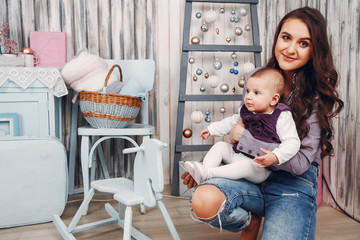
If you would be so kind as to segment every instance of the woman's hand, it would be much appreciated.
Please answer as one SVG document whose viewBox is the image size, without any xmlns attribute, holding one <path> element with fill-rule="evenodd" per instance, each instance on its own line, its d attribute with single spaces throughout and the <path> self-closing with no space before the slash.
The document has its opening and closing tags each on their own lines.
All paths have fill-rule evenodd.
<svg viewBox="0 0 360 240">
<path fill-rule="evenodd" d="M 229 137 L 230 142 L 233 144 L 234 144 L 240 141 L 240 139 L 245 128 L 244 123 L 240 120 L 232 129 L 230 132 Z"/>
<path fill-rule="evenodd" d="M 184 172 L 181 176 L 181 179 L 183 179 L 183 184 L 188 186 L 186 187 L 188 188 L 194 188 L 198 185 L 197 184 L 192 177 L 188 172 Z"/>
</svg>

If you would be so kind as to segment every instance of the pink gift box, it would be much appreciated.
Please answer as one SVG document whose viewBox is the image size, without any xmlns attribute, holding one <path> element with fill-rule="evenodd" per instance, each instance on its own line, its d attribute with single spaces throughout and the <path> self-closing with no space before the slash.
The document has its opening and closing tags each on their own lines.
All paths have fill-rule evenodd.
<svg viewBox="0 0 360 240">
<path fill-rule="evenodd" d="M 62 32 L 49 32 L 29 31 L 29 37 L 30 47 L 33 51 L 34 55 L 38 58 L 39 62 L 37 66 L 45 66 L 61 68 L 63 67 L 67 60 L 66 37 L 66 33 Z"/>
</svg>

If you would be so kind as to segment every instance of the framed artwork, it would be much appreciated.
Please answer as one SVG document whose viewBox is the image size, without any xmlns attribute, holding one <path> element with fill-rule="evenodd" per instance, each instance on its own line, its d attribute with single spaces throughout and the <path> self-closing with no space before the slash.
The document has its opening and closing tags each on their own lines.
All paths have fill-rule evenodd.
<svg viewBox="0 0 360 240">
<path fill-rule="evenodd" d="M 18 113 L 0 113 L 0 137 L 9 136 L 19 136 L 19 118 Z"/>
</svg>

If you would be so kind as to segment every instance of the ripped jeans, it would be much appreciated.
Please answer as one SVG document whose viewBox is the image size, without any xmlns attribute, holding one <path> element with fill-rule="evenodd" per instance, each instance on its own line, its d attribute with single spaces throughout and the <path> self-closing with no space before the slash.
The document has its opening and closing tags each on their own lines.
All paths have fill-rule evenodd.
<svg viewBox="0 0 360 240">
<path fill-rule="evenodd" d="M 242 179 L 238 180 L 234 180 L 222 178 L 213 178 L 202 184 L 210 184 L 216 186 L 225 194 L 226 198 L 223 208 L 213 220 L 207 221 L 202 221 L 209 224 L 214 227 L 221 228 L 233 232 L 237 232 L 243 229 L 249 225 L 251 218 L 251 213 L 260 216 L 265 216 L 262 237 L 263 240 L 274 240 L 281 239 L 298 240 L 314 239 L 316 226 L 316 212 L 317 208 L 316 203 L 318 168 L 316 163 L 313 163 L 305 173 L 299 176 L 283 171 L 272 172 L 268 178 L 261 184 L 257 185 Z M 189 199 L 191 204 L 192 198 Z"/>
</svg>

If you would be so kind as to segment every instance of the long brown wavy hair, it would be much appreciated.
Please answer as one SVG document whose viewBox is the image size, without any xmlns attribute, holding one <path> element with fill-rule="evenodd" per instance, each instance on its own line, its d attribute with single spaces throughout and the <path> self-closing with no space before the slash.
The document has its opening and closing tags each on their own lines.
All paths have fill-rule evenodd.
<svg viewBox="0 0 360 240">
<path fill-rule="evenodd" d="M 275 56 L 275 46 L 283 24 L 289 19 L 298 19 L 304 22 L 307 26 L 310 34 L 312 45 L 312 58 L 301 68 L 297 70 L 294 81 L 295 89 L 291 106 L 298 133 L 301 140 L 309 133 L 309 127 L 306 120 L 309 118 L 315 107 L 317 107 L 321 130 L 321 138 L 320 142 L 322 158 L 333 153 L 333 147 L 331 141 L 333 138 L 333 130 L 331 118 L 337 115 L 343 107 L 343 102 L 340 98 L 336 88 L 338 81 L 338 74 L 335 68 L 326 30 L 326 21 L 320 12 L 316 9 L 308 7 L 303 7 L 290 12 L 283 17 L 278 26 L 275 33 L 275 41 L 272 48 L 272 56 L 267 65 L 269 67 L 274 67 L 281 70 Z M 314 146 L 301 146 L 304 147 L 316 147 Z"/>
</svg>

